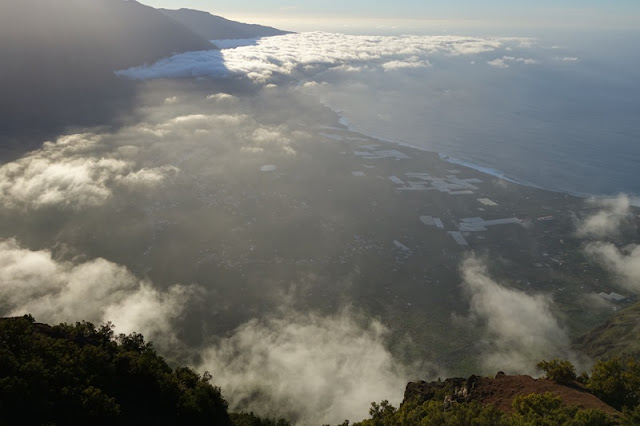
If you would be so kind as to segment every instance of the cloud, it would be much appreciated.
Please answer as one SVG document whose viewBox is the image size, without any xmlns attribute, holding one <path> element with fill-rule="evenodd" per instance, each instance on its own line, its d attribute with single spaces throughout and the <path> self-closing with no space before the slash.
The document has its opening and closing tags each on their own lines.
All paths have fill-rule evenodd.
<svg viewBox="0 0 640 426">
<path fill-rule="evenodd" d="M 579 57 L 571 56 L 566 56 L 562 57 L 558 56 L 553 59 L 555 59 L 564 62 L 576 62 L 580 60 L 580 58 Z"/>
<path fill-rule="evenodd" d="M 114 72 L 118 77 L 140 80 L 162 78 L 178 78 L 208 76 L 225 77 L 229 75 L 229 72 L 225 66 L 223 58 L 219 50 L 188 52 L 163 59 L 150 66 L 140 66 Z"/>
<path fill-rule="evenodd" d="M 136 67 L 116 72 L 121 77 L 140 79 L 208 76 L 213 77 L 224 77 L 234 75 L 245 76 L 258 83 L 265 83 L 279 76 L 290 76 L 296 73 L 317 73 L 324 69 L 342 67 L 349 70 L 356 70 L 365 65 L 378 67 L 387 71 L 400 68 L 415 68 L 429 66 L 428 58 L 433 55 L 447 55 L 452 56 L 477 55 L 514 46 L 522 49 L 532 47 L 532 40 L 523 38 L 470 37 L 460 36 L 362 36 L 317 32 L 312 32 L 263 38 L 244 43 L 224 44 L 222 51 L 189 52 L 164 59 L 149 66 Z M 505 57 L 501 61 L 536 63 L 531 59 Z"/>
<path fill-rule="evenodd" d="M 224 93 L 217 93 L 209 95 L 205 98 L 208 100 L 217 101 L 236 101 L 237 99 L 236 97 L 230 94 Z"/>
<path fill-rule="evenodd" d="M 366 418 L 371 402 L 394 397 L 400 399 L 407 380 L 406 372 L 384 346 L 387 329 L 375 320 L 363 321 L 347 309 L 335 315 L 325 316 L 309 313 L 290 312 L 260 320 L 254 319 L 240 326 L 228 337 L 220 340 L 203 353 L 203 369 L 210 371 L 233 409 L 246 409 L 269 415 L 287 415 L 300 425 L 338 423 L 345 419 Z"/>
<path fill-rule="evenodd" d="M 173 285 L 165 291 L 154 288 L 152 283 L 138 279 L 124 267 L 100 258 L 83 262 L 57 261 L 49 250 L 34 251 L 21 247 L 15 239 L 0 240 L 0 288 L 3 298 L 0 304 L 2 316 L 12 316 L 30 313 L 39 321 L 48 323 L 71 322 L 86 320 L 97 324 L 112 320 L 118 333 L 142 332 L 149 339 L 163 346 L 175 339 L 172 321 L 181 316 L 185 306 L 198 296 L 199 289 L 193 286 Z"/>
<path fill-rule="evenodd" d="M 150 169 L 144 168 L 134 172 L 129 173 L 123 176 L 117 176 L 116 179 L 117 182 L 129 187 L 151 187 L 160 184 L 166 177 L 179 171 L 176 167 L 170 166 L 159 167 Z"/>
<path fill-rule="evenodd" d="M 0 165 L 0 202 L 4 210 L 28 211 L 54 208 L 69 211 L 79 211 L 100 206 L 113 205 L 118 201 L 126 201 L 131 192 L 145 192 L 145 196 L 152 195 L 149 191 L 168 185 L 178 177 L 182 163 L 195 155 L 207 156 L 219 166 L 223 157 L 242 152 L 295 156 L 297 144 L 309 138 L 308 133 L 283 125 L 262 124 L 246 113 L 251 110 L 238 98 L 225 93 L 214 93 L 206 99 L 195 99 L 185 103 L 178 96 L 160 99 L 156 107 L 148 107 L 142 111 L 145 121 L 123 127 L 114 132 L 88 132 L 62 136 L 12 162 Z M 168 104 L 163 100 L 176 98 L 181 100 Z M 247 164 L 248 169 L 255 169 L 256 164 Z M 245 154 L 241 161 L 252 161 Z"/>
<path fill-rule="evenodd" d="M 578 237 L 583 237 L 602 238 L 617 235 L 621 226 L 629 220 L 631 215 L 631 201 L 626 194 L 621 194 L 614 198 L 592 198 L 586 201 L 588 204 L 599 209 L 597 212 L 577 222 L 576 233 Z"/>
<path fill-rule="evenodd" d="M 595 212 L 582 219 L 577 221 L 576 230 L 576 236 L 602 240 L 609 238 L 619 237 L 625 227 L 635 228 L 633 220 L 632 201 L 627 195 L 621 194 L 614 198 L 592 198 L 587 200 L 587 204 L 597 209 Z M 585 245 L 584 252 L 587 256 L 598 263 L 603 267 L 617 276 L 615 283 L 622 288 L 636 295 L 640 294 L 640 245 L 632 244 L 622 247 L 617 246 L 611 242 L 599 241 L 592 241 Z"/>
<path fill-rule="evenodd" d="M 47 142 L 41 148 L 13 162 L 0 166 L 0 200 L 5 208 L 34 209 L 51 206 L 55 206 L 72 209 L 101 205 L 112 196 L 114 187 L 120 184 L 130 187 L 155 185 L 177 169 L 171 167 L 143 168 L 136 169 L 135 163 L 116 158 L 110 153 L 104 152 L 103 136 L 94 134 L 78 134 L 60 137 L 56 142 Z"/>
<path fill-rule="evenodd" d="M 258 148 L 264 150 L 265 147 L 274 147 L 281 150 L 288 155 L 296 155 L 296 150 L 292 147 L 293 142 L 291 138 L 287 136 L 285 130 L 280 126 L 275 127 L 260 127 L 254 130 L 251 136 L 251 140 L 256 144 L 252 147 L 243 147 L 243 150 L 250 150 L 253 148 Z M 301 133 L 299 136 L 303 136 Z"/>
<path fill-rule="evenodd" d="M 399 69 L 414 68 L 425 68 L 429 66 L 428 61 L 421 61 L 416 57 L 412 57 L 405 61 L 397 60 L 387 62 L 381 65 L 384 71 L 391 71 Z"/>
<path fill-rule="evenodd" d="M 570 352 L 568 335 L 553 314 L 553 302 L 547 295 L 532 295 L 500 285 L 489 276 L 486 265 L 473 255 L 462 262 L 461 268 L 463 279 L 463 288 L 470 303 L 470 311 L 467 320 L 469 325 L 473 324 L 480 325 L 482 332 L 480 343 L 481 352 L 477 355 L 486 372 L 493 373 L 499 370 L 507 372 L 523 374 L 537 374 L 535 366 L 538 361 L 556 357 L 573 359 L 574 355 Z"/>
<path fill-rule="evenodd" d="M 538 62 L 537 60 L 529 58 L 518 58 L 511 56 L 505 56 L 486 62 L 490 65 L 499 68 L 509 68 L 510 64 L 521 63 L 526 65 L 537 64 Z"/>
<path fill-rule="evenodd" d="M 604 268 L 617 275 L 619 280 L 615 282 L 627 290 L 632 292 L 636 295 L 640 295 L 640 246 L 635 244 L 620 248 L 610 243 L 598 242 L 594 242 L 588 244 L 585 248 L 585 253 L 603 266 Z"/>
</svg>

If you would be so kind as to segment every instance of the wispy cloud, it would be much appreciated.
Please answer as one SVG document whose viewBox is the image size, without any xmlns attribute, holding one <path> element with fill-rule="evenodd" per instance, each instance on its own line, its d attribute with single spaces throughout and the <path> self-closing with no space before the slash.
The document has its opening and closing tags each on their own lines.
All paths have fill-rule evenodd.
<svg viewBox="0 0 640 426">
<path fill-rule="evenodd" d="M 537 60 L 530 58 L 519 58 L 511 56 L 504 56 L 487 62 L 490 65 L 499 68 L 509 68 L 511 64 L 522 64 L 526 65 L 537 64 L 538 62 Z"/>
<path fill-rule="evenodd" d="M 393 398 L 400 399 L 407 380 L 407 372 L 385 347 L 386 327 L 374 320 L 365 320 L 348 309 L 330 316 L 289 311 L 261 320 L 252 320 L 238 327 L 229 337 L 221 339 L 203 353 L 203 367 L 210 371 L 234 409 L 248 409 L 270 415 L 287 415 L 299 425 L 334 423 L 347 419 L 366 417 L 371 401 Z"/>
<path fill-rule="evenodd" d="M 621 225 L 630 219 L 631 207 L 631 201 L 629 197 L 623 193 L 614 198 L 592 198 L 587 200 L 587 204 L 598 209 L 595 213 L 577 221 L 576 232 L 577 236 L 582 237 L 603 238 L 616 235 L 619 232 Z"/>
<path fill-rule="evenodd" d="M 461 269 L 463 280 L 463 288 L 468 298 L 470 306 L 469 316 L 463 320 L 470 326 L 478 327 L 481 333 L 478 357 L 486 372 L 493 373 L 500 370 L 510 373 L 529 374 L 536 374 L 536 363 L 541 360 L 557 357 L 575 358 L 570 349 L 570 341 L 566 332 L 553 313 L 553 300 L 544 294 L 529 294 L 500 284 L 490 277 L 485 263 L 473 255 L 462 262 Z"/>
<path fill-rule="evenodd" d="M 113 189 L 119 185 L 130 187 L 145 187 L 155 185 L 177 170 L 172 167 L 140 168 L 134 163 L 105 152 L 102 136 L 95 134 L 78 134 L 60 137 L 56 142 L 47 142 L 39 149 L 18 160 L 0 166 L 0 200 L 6 208 L 33 209 L 50 206 L 56 206 L 73 209 L 101 205 L 112 196 Z"/>
<path fill-rule="evenodd" d="M 172 321 L 181 315 L 185 306 L 198 296 L 199 290 L 196 286 L 175 285 L 165 290 L 156 289 L 150 282 L 137 279 L 129 270 L 122 266 L 100 258 L 82 262 L 57 261 L 49 250 L 30 250 L 21 246 L 15 239 L 0 240 L 0 289 L 3 296 L 0 306 L 2 315 L 19 315 L 30 313 L 39 321 L 50 323 L 71 322 L 86 320 L 98 324 L 111 321 L 116 325 L 116 331 L 121 333 L 140 332 L 166 348 L 175 337 Z"/>
<path fill-rule="evenodd" d="M 611 243 L 599 242 L 591 242 L 585 248 L 585 253 L 595 260 L 606 269 L 614 273 L 617 277 L 616 281 L 620 287 L 636 295 L 640 295 L 640 246 L 635 244 L 620 248 Z"/>
<path fill-rule="evenodd" d="M 616 276 L 615 282 L 617 286 L 636 295 L 640 294 L 640 246 L 634 243 L 622 246 L 616 241 L 623 235 L 623 229 L 632 230 L 636 229 L 631 199 L 626 194 L 621 194 L 614 198 L 594 198 L 587 200 L 587 204 L 598 209 L 593 213 L 577 222 L 577 236 L 601 241 L 590 241 L 584 248 L 585 254 Z"/>
</svg>

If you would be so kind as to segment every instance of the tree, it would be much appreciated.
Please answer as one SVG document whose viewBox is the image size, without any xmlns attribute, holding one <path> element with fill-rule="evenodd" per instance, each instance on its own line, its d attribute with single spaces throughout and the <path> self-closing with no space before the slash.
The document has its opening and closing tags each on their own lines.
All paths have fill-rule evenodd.
<svg viewBox="0 0 640 426">
<path fill-rule="evenodd" d="M 509 425 L 518 426 L 553 426 L 557 425 L 576 426 L 607 426 L 615 424 L 603 411 L 591 409 L 582 410 L 577 407 L 564 405 L 560 397 L 554 396 L 550 391 L 543 394 L 533 394 L 516 397 L 512 403 L 513 413 L 509 420 Z"/>
<path fill-rule="evenodd" d="M 0 319 L 0 425 L 62 424 L 67 425 L 120 425 L 143 424 L 166 425 L 186 424 L 195 425 L 202 424 L 231 425 L 226 402 L 221 395 L 220 389 L 208 383 L 212 377 L 208 374 L 201 376 L 185 366 L 173 370 L 166 362 L 140 334 L 114 336 L 110 323 L 97 328 L 89 322 L 51 326 L 36 323 L 31 316 Z"/>
<path fill-rule="evenodd" d="M 615 357 L 608 360 L 600 360 L 595 363 L 592 369 L 592 373 L 587 386 L 595 395 L 612 406 L 620 410 L 627 406 L 630 410 L 640 404 L 640 364 L 634 359 L 630 357 L 619 358 Z"/>
<path fill-rule="evenodd" d="M 572 385 L 577 378 L 574 366 L 569 361 L 557 359 L 549 361 L 544 360 L 538 363 L 537 367 L 545 372 L 547 378 L 561 385 Z"/>
</svg>

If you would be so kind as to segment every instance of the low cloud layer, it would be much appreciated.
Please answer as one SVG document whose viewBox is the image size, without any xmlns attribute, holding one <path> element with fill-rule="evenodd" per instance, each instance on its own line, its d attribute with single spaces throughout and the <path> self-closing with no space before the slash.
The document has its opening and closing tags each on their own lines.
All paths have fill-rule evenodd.
<svg viewBox="0 0 640 426">
<path fill-rule="evenodd" d="M 490 65 L 499 68 L 508 68 L 514 64 L 523 64 L 528 65 L 537 64 L 538 62 L 537 60 L 529 58 L 518 58 L 511 56 L 505 56 L 486 62 Z"/>
<path fill-rule="evenodd" d="M 346 419 L 366 418 L 371 401 L 394 398 L 393 403 L 398 403 L 407 381 L 407 373 L 384 346 L 387 329 L 374 319 L 365 322 L 346 311 L 329 317 L 308 313 L 289 312 L 263 320 L 253 320 L 240 326 L 227 338 L 222 339 L 204 353 L 203 369 L 209 370 L 233 408 L 251 410 L 270 415 L 287 415 L 299 425 L 338 423 Z"/>
<path fill-rule="evenodd" d="M 43 147 L 13 162 L 0 166 L 0 202 L 7 208 L 34 209 L 51 206 L 56 206 L 74 209 L 102 204 L 111 197 L 114 189 L 118 187 L 135 188 L 146 188 L 155 186 L 178 169 L 168 166 L 145 168 L 137 167 L 134 162 L 125 160 L 105 151 L 102 135 L 88 133 L 70 135 L 61 137 L 55 142 L 46 142 Z"/>
<path fill-rule="evenodd" d="M 150 66 L 136 67 L 116 72 L 119 76 L 134 79 L 146 79 L 172 77 L 191 77 L 200 76 L 223 77 L 234 75 L 246 76 L 257 82 L 263 83 L 278 75 L 290 76 L 296 73 L 304 73 L 317 67 L 314 74 L 325 69 L 348 66 L 357 68 L 365 65 L 391 71 L 401 68 L 420 68 L 428 66 L 430 56 L 439 54 L 455 56 L 484 54 L 507 48 L 531 47 L 531 40 L 524 38 L 491 38 L 455 36 L 360 36 L 318 32 L 312 32 L 259 39 L 249 45 L 231 46 L 221 51 L 188 52 L 165 59 Z M 512 63 L 534 63 L 533 59 L 522 59 L 514 57 L 502 57 L 499 61 L 506 64 L 507 59 Z"/>
<path fill-rule="evenodd" d="M 618 234 L 622 225 L 629 221 L 631 214 L 631 201 L 629 197 L 623 193 L 614 198 L 591 198 L 587 202 L 590 206 L 598 209 L 596 212 L 578 221 L 576 228 L 576 234 L 580 237 L 603 238 L 614 236 Z"/>
<path fill-rule="evenodd" d="M 52 324 L 86 320 L 97 324 L 113 321 L 118 333 L 142 332 L 147 338 L 167 347 L 173 338 L 173 321 L 181 315 L 186 304 L 191 303 L 198 293 L 198 288 L 191 286 L 174 285 L 165 291 L 154 288 L 150 282 L 140 280 L 124 267 L 100 258 L 82 262 L 57 261 L 49 250 L 33 251 L 22 247 L 15 239 L 0 241 L 0 292 L 3 296 L 0 306 L 0 316 L 15 316 L 30 313 L 39 321 Z"/>
<path fill-rule="evenodd" d="M 573 357 L 569 347 L 570 341 L 567 334 L 553 313 L 552 300 L 546 295 L 530 295 L 521 291 L 503 286 L 490 277 L 486 265 L 476 257 L 469 257 L 461 265 L 464 290 L 468 298 L 470 306 L 469 316 L 465 319 L 470 325 L 479 326 L 482 331 L 478 357 L 486 372 L 493 374 L 500 369 L 508 373 L 529 374 L 537 374 L 536 363 L 541 360 L 558 357 L 567 359 Z"/>
</svg>

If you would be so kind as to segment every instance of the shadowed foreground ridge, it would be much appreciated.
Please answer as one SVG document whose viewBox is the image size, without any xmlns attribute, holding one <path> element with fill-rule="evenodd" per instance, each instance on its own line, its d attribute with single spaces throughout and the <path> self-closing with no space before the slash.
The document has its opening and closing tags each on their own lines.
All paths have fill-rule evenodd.
<svg viewBox="0 0 640 426">
<path fill-rule="evenodd" d="M 32 316 L 0 319 L 0 425 L 36 425 L 49 424 L 72 425 L 137 425 L 146 424 L 161 425 L 196 424 L 221 425 L 284 425 L 288 423 L 261 419 L 252 414 L 242 413 L 230 415 L 219 388 L 209 383 L 211 376 L 207 373 L 201 376 L 187 367 L 171 368 L 167 363 L 140 334 L 121 335 L 115 336 L 110 324 L 97 327 L 88 322 L 52 326 L 36 323 Z"/>
<path fill-rule="evenodd" d="M 506 375 L 500 371 L 494 378 L 473 376 L 466 378 L 453 378 L 431 382 L 419 381 L 409 383 L 406 388 L 403 401 L 397 409 L 386 401 L 371 404 L 370 418 L 354 424 L 363 426 L 418 425 L 559 425 L 585 426 L 590 425 L 637 425 L 640 420 L 639 399 L 640 370 L 632 358 L 613 358 L 607 361 L 599 361 L 595 365 L 590 376 L 585 373 L 577 378 L 571 364 L 562 360 L 544 361 L 537 365 L 547 373 L 547 377 L 538 379 L 523 375 Z"/>
<path fill-rule="evenodd" d="M 187 425 L 284 426 L 290 425 L 285 419 L 263 419 L 251 413 L 230 413 L 219 388 L 210 383 L 214 378 L 206 371 L 202 376 L 187 367 L 171 367 L 139 333 L 115 335 L 111 323 L 96 327 L 88 322 L 51 326 L 35 322 L 31 315 L 0 319 L 0 425 L 83 424 L 135 425 L 140 424 L 169 425 L 183 424 Z M 569 425 L 573 426 L 604 425 L 635 425 L 640 421 L 640 365 L 633 357 L 597 361 L 590 374 L 584 373 L 577 378 L 573 365 L 563 360 L 542 361 L 538 365 L 546 374 L 546 378 L 534 379 L 528 376 L 499 373 L 494 377 L 453 378 L 431 382 L 420 381 L 407 384 L 402 404 L 397 409 L 386 401 L 371 404 L 370 418 L 354 424 L 363 426 L 410 425 Z"/>
<path fill-rule="evenodd" d="M 96 0 L 63 0 L 53 1 L 22 0 L 0 3 L 0 55 L 3 59 L 0 68 L 0 81 L 3 91 L 0 101 L 0 135 L 19 133 L 31 128 L 60 130 L 66 126 L 108 124 L 120 114 L 124 114 L 135 96 L 135 91 L 131 84 L 119 80 L 114 74 L 115 70 L 152 62 L 179 52 L 212 49 L 211 43 L 155 9 L 134 1 Z"/>
</svg>

